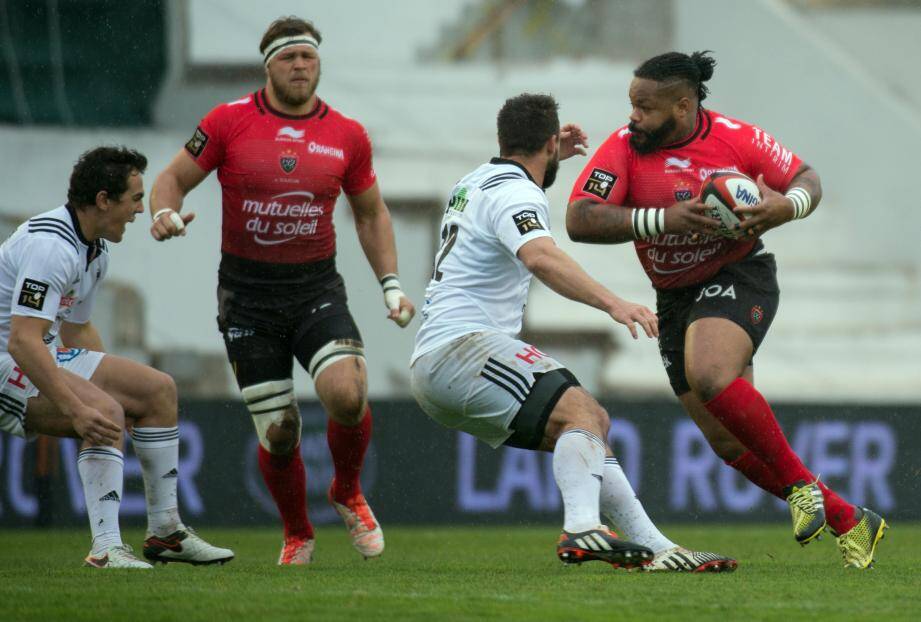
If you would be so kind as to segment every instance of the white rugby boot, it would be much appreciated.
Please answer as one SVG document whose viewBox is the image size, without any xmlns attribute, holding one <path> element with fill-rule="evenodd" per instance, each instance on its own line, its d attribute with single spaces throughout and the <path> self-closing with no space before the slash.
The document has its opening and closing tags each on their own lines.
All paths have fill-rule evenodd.
<svg viewBox="0 0 921 622">
<path fill-rule="evenodd" d="M 223 564 L 230 561 L 235 557 L 232 550 L 211 545 L 205 541 L 191 528 L 180 524 L 178 529 L 166 537 L 149 535 L 144 542 L 143 554 L 145 558 L 152 562 L 178 562 L 196 565 Z"/>
<path fill-rule="evenodd" d="M 84 566 L 96 568 L 131 569 L 153 569 L 150 564 L 139 559 L 134 554 L 131 545 L 122 544 L 114 546 L 108 548 L 100 555 L 95 556 L 91 554 L 86 557 L 84 561 Z"/>
</svg>

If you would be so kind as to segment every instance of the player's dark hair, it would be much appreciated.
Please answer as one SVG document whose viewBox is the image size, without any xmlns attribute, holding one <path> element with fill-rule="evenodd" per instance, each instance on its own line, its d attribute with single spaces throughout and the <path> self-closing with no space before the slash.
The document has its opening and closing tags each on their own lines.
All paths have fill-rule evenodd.
<svg viewBox="0 0 921 622">
<path fill-rule="evenodd" d="M 97 193 L 104 190 L 113 200 L 119 197 L 128 189 L 128 178 L 133 172 L 144 173 L 147 166 L 147 158 L 137 151 L 123 146 L 101 146 L 85 152 L 78 159 L 71 174 L 68 192 L 68 204 L 75 208 L 95 205 Z"/>
<path fill-rule="evenodd" d="M 271 23 L 262 38 L 259 47 L 260 54 L 264 54 L 265 50 L 271 42 L 280 37 L 309 34 L 316 40 L 318 44 L 322 42 L 322 37 L 319 31 L 311 21 L 305 20 L 295 16 L 284 16 L 277 19 Z"/>
<path fill-rule="evenodd" d="M 507 100 L 498 113 L 497 120 L 498 138 L 501 156 L 518 155 L 530 155 L 540 150 L 551 136 L 558 134 L 560 130 L 558 114 L 558 104 L 551 95 L 525 93 Z"/>
<path fill-rule="evenodd" d="M 705 84 L 712 76 L 717 61 L 711 56 L 712 50 L 694 52 L 690 55 L 678 52 L 668 52 L 649 59 L 642 63 L 634 72 L 635 77 L 662 82 L 677 79 L 685 81 L 689 87 L 696 91 L 700 103 L 707 97 L 709 91 Z"/>
</svg>

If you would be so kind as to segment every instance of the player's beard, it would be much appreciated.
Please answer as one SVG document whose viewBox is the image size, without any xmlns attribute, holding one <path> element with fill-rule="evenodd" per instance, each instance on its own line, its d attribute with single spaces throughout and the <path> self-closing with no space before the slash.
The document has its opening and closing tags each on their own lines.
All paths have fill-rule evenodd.
<svg viewBox="0 0 921 622">
<path fill-rule="evenodd" d="M 556 179 L 559 168 L 559 151 L 557 150 L 553 157 L 547 162 L 542 187 L 545 190 L 552 186 Z"/>
<path fill-rule="evenodd" d="M 294 108 L 301 106 L 308 102 L 314 94 L 319 83 L 321 71 L 318 66 L 316 78 L 311 88 L 305 93 L 297 90 L 288 83 L 283 83 L 277 80 L 270 73 L 269 77 L 275 95 L 281 103 Z"/>
<path fill-rule="evenodd" d="M 660 148 L 674 131 L 677 125 L 676 119 L 671 117 L 654 130 L 639 130 L 632 121 L 627 127 L 631 132 L 630 143 L 634 150 L 641 154 L 646 154 L 651 153 Z M 641 142 L 637 142 L 635 138 L 639 135 L 645 139 Z"/>
</svg>

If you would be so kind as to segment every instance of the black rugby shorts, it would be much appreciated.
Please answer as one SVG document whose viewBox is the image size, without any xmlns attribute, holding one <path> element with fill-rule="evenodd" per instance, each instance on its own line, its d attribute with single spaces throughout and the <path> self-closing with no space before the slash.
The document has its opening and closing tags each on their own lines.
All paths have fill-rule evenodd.
<svg viewBox="0 0 921 622">
<path fill-rule="evenodd" d="M 315 353 L 330 341 L 351 340 L 360 345 L 362 341 L 360 333 L 349 311 L 344 284 L 339 276 L 338 281 L 308 300 L 292 300 L 284 296 L 255 295 L 218 287 L 219 314 L 217 320 L 238 385 L 240 389 L 267 381 L 291 378 L 294 358 L 306 369 Z"/>
<path fill-rule="evenodd" d="M 700 318 L 713 317 L 725 318 L 740 326 L 751 337 L 755 353 L 765 337 L 776 314 L 779 302 L 779 289 L 776 276 L 776 264 L 772 253 L 749 254 L 740 261 L 725 266 L 715 275 L 706 281 L 689 287 L 667 290 L 657 290 L 657 312 L 659 320 L 659 349 L 673 392 L 679 396 L 691 390 L 685 372 L 684 350 L 686 330 L 691 323 Z"/>
</svg>

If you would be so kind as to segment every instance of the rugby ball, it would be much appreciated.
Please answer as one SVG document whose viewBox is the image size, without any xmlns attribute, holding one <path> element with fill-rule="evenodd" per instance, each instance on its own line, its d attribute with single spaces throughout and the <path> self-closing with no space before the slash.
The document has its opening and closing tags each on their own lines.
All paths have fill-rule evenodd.
<svg viewBox="0 0 921 622">
<path fill-rule="evenodd" d="M 755 181 L 742 173 L 727 171 L 719 171 L 711 174 L 705 181 L 700 194 L 700 201 L 711 207 L 707 215 L 722 222 L 717 234 L 733 239 L 739 238 L 742 234 L 741 230 L 736 230 L 735 226 L 739 224 L 745 216 L 734 212 L 736 207 L 747 207 L 755 205 L 761 202 L 761 194 Z"/>
</svg>

